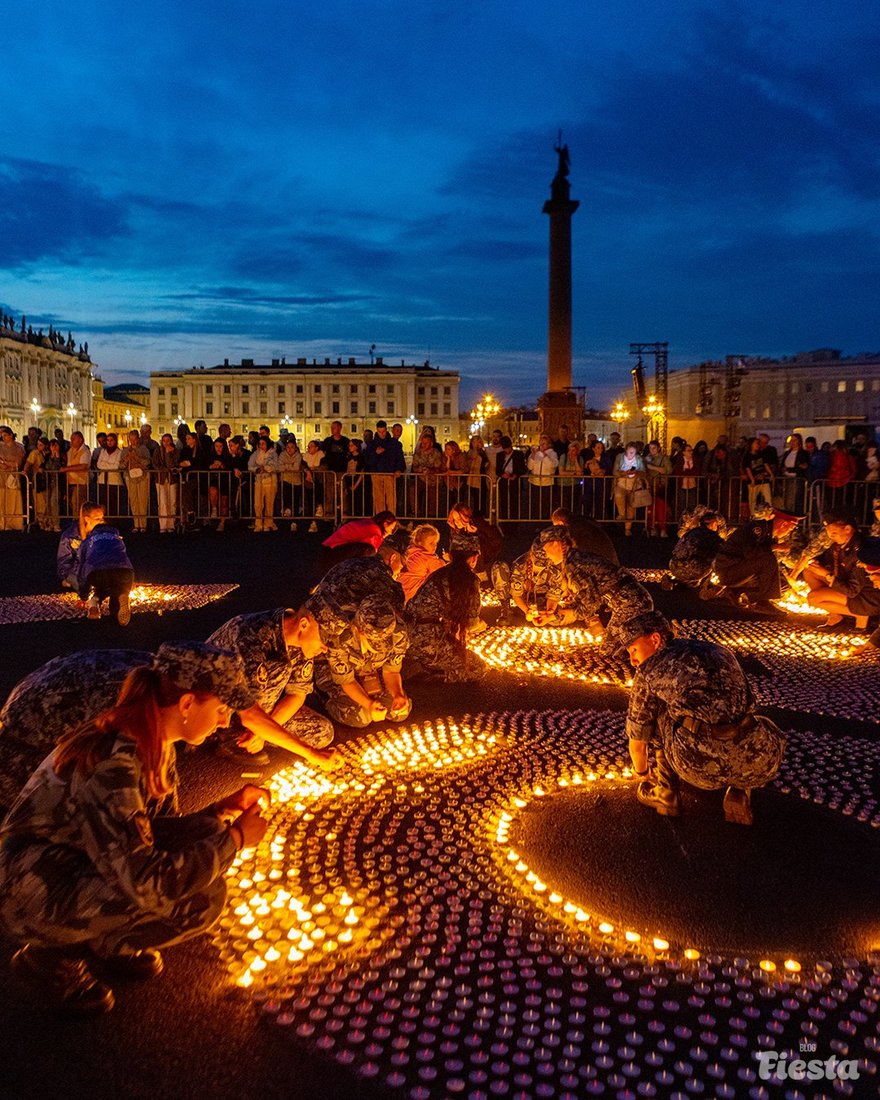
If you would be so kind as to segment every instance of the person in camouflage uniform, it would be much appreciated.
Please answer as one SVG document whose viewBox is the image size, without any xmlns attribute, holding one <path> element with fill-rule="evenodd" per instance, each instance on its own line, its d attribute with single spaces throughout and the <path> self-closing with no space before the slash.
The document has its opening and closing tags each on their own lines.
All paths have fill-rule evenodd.
<svg viewBox="0 0 880 1100">
<path fill-rule="evenodd" d="M 308 762 L 325 766 L 333 754 L 320 752 L 333 742 L 334 730 L 331 721 L 304 704 L 313 687 L 314 659 L 326 650 L 317 621 L 306 608 L 296 611 L 286 607 L 237 616 L 222 625 L 207 638 L 210 643 L 238 653 L 243 659 L 246 678 L 255 696 L 257 706 L 245 715 L 234 716 L 230 729 L 235 742 L 245 741 L 244 750 L 252 755 L 260 750 L 264 739 L 288 749 L 303 757 Z M 284 744 L 280 739 L 278 726 L 289 735 Z M 268 716 L 271 722 L 265 724 L 263 716 Z M 220 732 L 221 741 L 229 741 Z"/>
<path fill-rule="evenodd" d="M 675 639 L 668 621 L 657 611 L 641 612 L 624 624 L 620 636 L 621 656 L 628 654 L 635 671 L 627 712 L 626 729 L 634 770 L 640 779 L 638 800 L 665 816 L 677 816 L 681 809 L 679 779 L 705 791 L 726 788 L 723 804 L 726 820 L 740 824 L 752 824 L 750 790 L 766 785 L 777 774 L 784 753 L 785 737 L 770 719 L 754 713 L 754 701 L 748 681 L 735 655 L 725 647 L 698 639 Z M 647 777 L 647 744 L 654 746 L 655 768 L 652 779 Z"/>
<path fill-rule="evenodd" d="M 467 631 L 477 629 L 480 623 L 480 589 L 475 570 L 478 560 L 478 552 L 451 551 L 449 564 L 432 574 L 407 604 L 409 643 L 406 660 L 407 674 L 414 668 L 449 682 L 463 682 L 478 679 L 485 673 L 485 666 L 466 648 Z"/>
<path fill-rule="evenodd" d="M 753 518 L 740 525 L 719 548 L 715 560 L 715 571 L 722 587 L 713 595 L 763 613 L 778 614 L 778 610 L 769 602 L 781 596 L 781 580 L 777 555 L 786 552 L 785 542 L 802 518 L 774 508 L 767 518 Z"/>
<path fill-rule="evenodd" d="M 698 506 L 681 526 L 677 543 L 673 550 L 668 569 L 671 582 L 662 586 L 668 590 L 677 582 L 696 589 L 711 575 L 717 553 L 724 540 L 722 532 L 726 526 L 722 516 L 704 506 Z"/>
<path fill-rule="evenodd" d="M 359 605 L 351 623 L 329 641 L 327 654 L 315 662 L 315 683 L 328 713 L 335 721 L 357 728 L 364 728 L 372 722 L 385 720 L 402 721 L 409 715 L 412 704 L 403 687 L 401 669 L 409 642 L 407 630 L 383 593 L 366 596 Z M 352 559 L 346 564 L 370 559 Z"/>
<path fill-rule="evenodd" d="M 160 972 L 163 963 L 157 948 L 178 942 L 210 928 L 222 912 L 226 894 L 224 876 L 240 848 L 256 844 L 267 829 L 259 805 L 269 794 L 251 785 L 194 814 L 179 816 L 174 744 L 179 741 L 196 746 L 227 720 L 230 710 L 245 710 L 253 703 L 239 656 L 205 643 L 165 643 L 149 666 L 140 665 L 130 672 L 112 708 L 65 736 L 29 779 L 0 826 L 0 930 L 20 947 L 11 960 L 14 972 L 59 1009 L 79 1015 L 108 1011 L 114 1004 L 113 990 L 91 972 L 93 967 L 105 976 L 148 978 Z"/>
<path fill-rule="evenodd" d="M 313 657 L 325 649 L 315 619 L 304 610 L 278 609 L 235 618 L 217 629 L 208 641 L 239 652 L 245 661 L 246 676 L 255 699 L 245 712 L 234 716 L 234 737 L 245 738 L 259 751 L 262 739 L 295 753 L 312 766 L 330 770 L 338 764 L 337 753 L 327 748 L 334 736 L 330 721 L 301 704 L 311 688 Z M 12 690 L 0 713 L 0 805 L 8 806 L 27 777 L 52 748 L 62 734 L 110 707 L 130 670 L 152 663 L 152 653 L 122 649 L 86 651 L 55 658 L 26 676 Z M 249 757 L 256 764 L 269 759 L 258 754 Z"/>
<path fill-rule="evenodd" d="M 405 599 L 404 592 L 397 580 L 404 566 L 404 558 L 399 548 L 385 539 L 374 556 L 347 559 L 334 565 L 314 588 L 304 606 L 317 620 L 323 637 L 328 644 L 332 636 L 340 633 L 349 627 L 362 601 L 369 595 L 381 595 L 402 623 Z"/>
<path fill-rule="evenodd" d="M 565 526 L 554 525 L 539 532 L 528 551 L 516 559 L 511 566 L 499 561 L 493 568 L 493 582 L 502 610 L 498 623 L 510 623 L 511 600 L 530 622 L 541 612 L 553 613 L 566 597 L 565 578 L 561 563 L 561 554 L 555 554 L 552 559 L 545 548 L 550 543 L 567 548 L 572 545 Z"/>
<path fill-rule="evenodd" d="M 134 668 L 151 665 L 153 653 L 117 648 L 113 650 L 92 650 L 57 657 L 38 668 L 16 684 L 0 711 L 0 807 L 8 808 L 30 775 L 52 749 L 60 736 L 112 706 L 126 677 Z"/>
<path fill-rule="evenodd" d="M 546 612 L 535 617 L 535 622 L 541 625 L 566 625 L 583 620 L 590 632 L 604 635 L 602 649 L 613 652 L 619 645 L 619 637 L 624 623 L 635 615 L 654 607 L 650 593 L 625 569 L 614 565 L 605 559 L 576 549 L 565 549 L 565 543 L 549 542 L 545 546 L 545 551 L 552 562 L 555 558 L 562 563 L 567 589 L 566 605 L 554 612 Z M 604 611 L 611 612 L 607 625 L 603 626 L 598 616 Z"/>
</svg>

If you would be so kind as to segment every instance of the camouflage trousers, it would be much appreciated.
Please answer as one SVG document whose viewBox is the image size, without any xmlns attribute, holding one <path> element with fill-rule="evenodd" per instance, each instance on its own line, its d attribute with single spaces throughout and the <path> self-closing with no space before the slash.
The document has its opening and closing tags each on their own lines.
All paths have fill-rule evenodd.
<svg viewBox="0 0 880 1100">
<path fill-rule="evenodd" d="M 404 667 L 408 675 L 420 671 L 448 682 L 465 682 L 477 680 L 486 674 L 487 668 L 476 656 L 448 635 L 441 623 L 417 623 L 409 628 L 410 642 Z"/>
<path fill-rule="evenodd" d="M 681 779 L 699 789 L 712 790 L 732 786 L 749 789 L 762 787 L 775 777 L 782 761 L 785 745 L 785 736 L 771 720 L 756 714 L 754 726 L 730 739 L 719 739 L 706 732 L 694 733 L 679 724 L 673 724 L 668 717 L 660 722 L 659 739 L 668 760 Z"/>
<path fill-rule="evenodd" d="M 285 722 L 283 728 L 312 747 L 318 749 L 326 748 L 333 742 L 335 734 L 333 723 L 326 717 L 320 714 L 309 706 L 303 705 L 298 712 Z"/>
<path fill-rule="evenodd" d="M 13 941 L 51 948 L 86 943 L 99 955 L 110 956 L 142 949 L 166 946 L 191 938 L 212 927 L 221 914 L 226 898 L 226 882 L 222 874 L 204 889 L 158 911 L 136 908 L 111 881 L 101 875 L 83 853 L 67 846 L 31 839 L 19 845 L 9 838 L 0 848 L 0 929 Z M 196 814 L 180 817 L 157 817 L 152 822 L 156 846 L 168 851 L 183 850 L 197 841 L 224 830 L 224 825 L 212 814 Z"/>
<path fill-rule="evenodd" d="M 670 562 L 668 570 L 671 576 L 680 583 L 697 589 L 701 584 L 711 573 L 714 565 L 714 561 L 707 562 L 703 560 L 693 558 L 687 559 L 677 559 L 673 557 Z"/>
<path fill-rule="evenodd" d="M 334 739 L 335 732 L 331 721 L 308 706 L 303 705 L 300 710 L 283 724 L 284 729 L 314 748 L 321 749 L 330 745 Z M 238 741 L 247 731 L 236 716 L 230 726 L 217 731 L 216 735 L 221 744 L 229 744 Z"/>
<path fill-rule="evenodd" d="M 327 713 L 335 722 L 356 728 L 365 728 L 372 723 L 372 713 L 356 702 L 333 680 L 325 661 L 317 666 L 315 685 L 320 694 Z M 384 684 L 381 679 L 381 670 L 367 674 L 370 680 L 379 684 L 375 692 L 365 687 L 369 695 L 383 704 L 388 712 L 388 719 L 392 721 L 403 721 L 408 717 L 412 707 L 412 701 L 408 699 L 406 707 L 396 711 L 391 710 L 392 696 L 384 688 Z"/>
<path fill-rule="evenodd" d="M 52 744 L 36 746 L 4 733 L 0 737 L 0 816 L 10 808 L 30 776 L 53 748 Z"/>
</svg>

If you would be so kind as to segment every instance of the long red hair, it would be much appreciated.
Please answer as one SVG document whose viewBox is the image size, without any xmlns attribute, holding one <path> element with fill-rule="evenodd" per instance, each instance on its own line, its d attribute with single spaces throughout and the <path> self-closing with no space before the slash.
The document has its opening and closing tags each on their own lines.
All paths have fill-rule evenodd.
<svg viewBox="0 0 880 1100">
<path fill-rule="evenodd" d="M 59 774 L 73 767 L 82 775 L 90 775 L 103 758 L 101 743 L 109 733 L 117 732 L 133 741 L 143 766 L 147 789 L 150 797 L 163 798 L 173 790 L 170 775 L 174 754 L 173 743 L 163 735 L 160 710 L 175 705 L 187 691 L 164 675 L 147 666 L 132 669 L 124 681 L 114 705 L 60 738 L 53 759 L 54 770 Z M 194 693 L 200 702 L 206 697 L 201 693 Z"/>
</svg>

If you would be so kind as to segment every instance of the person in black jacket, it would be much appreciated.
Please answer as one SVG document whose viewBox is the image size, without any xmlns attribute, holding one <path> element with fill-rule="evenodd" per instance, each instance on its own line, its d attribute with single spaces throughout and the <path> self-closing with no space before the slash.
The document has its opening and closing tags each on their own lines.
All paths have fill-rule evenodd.
<svg viewBox="0 0 880 1100">
<path fill-rule="evenodd" d="M 779 566 L 775 550 L 782 550 L 782 545 L 803 517 L 796 516 L 778 509 L 769 509 L 769 519 L 752 519 L 738 527 L 718 549 L 715 560 L 715 571 L 722 586 L 717 595 L 741 606 L 767 614 L 780 614 L 770 601 L 781 596 L 781 580 Z"/>
<path fill-rule="evenodd" d="M 501 440 L 501 450 L 496 456 L 496 471 L 498 486 L 498 506 L 499 518 L 506 519 L 520 517 L 520 479 L 526 475 L 526 460 L 522 452 L 514 448 L 510 436 L 503 436 Z"/>
</svg>

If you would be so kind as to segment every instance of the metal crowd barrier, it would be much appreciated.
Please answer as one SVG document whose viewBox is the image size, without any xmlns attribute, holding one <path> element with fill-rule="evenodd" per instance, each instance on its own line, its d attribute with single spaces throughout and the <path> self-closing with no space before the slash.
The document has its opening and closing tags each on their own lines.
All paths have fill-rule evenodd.
<svg viewBox="0 0 880 1100">
<path fill-rule="evenodd" d="M 822 480 L 780 477 L 756 487 L 742 478 L 661 474 L 648 476 L 638 499 L 625 495 L 613 474 L 603 477 L 557 475 L 549 485 L 533 484 L 528 475 L 510 480 L 463 474 L 336 474 L 330 471 L 273 474 L 267 482 L 248 471 L 148 470 L 138 479 L 123 472 L 91 471 L 88 485 L 77 485 L 69 476 L 56 471 L 0 472 L 0 530 L 26 531 L 32 527 L 55 532 L 77 515 L 80 504 L 88 498 L 103 503 L 108 522 L 146 530 L 175 531 L 237 523 L 259 528 L 323 522 L 334 526 L 353 518 L 363 518 L 387 508 L 405 522 L 444 522 L 452 505 L 464 502 L 500 526 L 549 523 L 551 512 L 560 507 L 601 524 L 620 524 L 629 520 L 635 528 L 673 535 L 682 515 L 700 503 L 720 512 L 731 527 L 745 521 L 762 501 L 807 517 L 807 529 L 816 530 L 828 508 L 845 508 L 867 529 L 874 521 L 873 502 L 880 494 L 880 481 L 853 481 L 837 488 Z"/>
<path fill-rule="evenodd" d="M 467 504 L 488 517 L 493 511 L 493 483 L 487 475 L 402 473 L 398 475 L 363 472 L 342 475 L 339 480 L 338 514 L 342 522 L 350 519 L 367 517 L 384 510 L 392 511 L 400 520 L 423 522 L 445 521 L 451 508 L 458 503 Z"/>
</svg>

